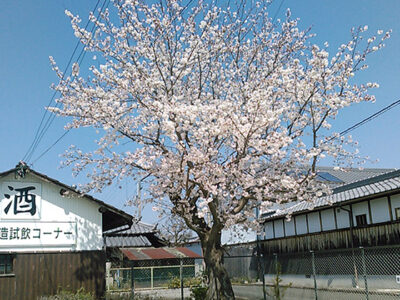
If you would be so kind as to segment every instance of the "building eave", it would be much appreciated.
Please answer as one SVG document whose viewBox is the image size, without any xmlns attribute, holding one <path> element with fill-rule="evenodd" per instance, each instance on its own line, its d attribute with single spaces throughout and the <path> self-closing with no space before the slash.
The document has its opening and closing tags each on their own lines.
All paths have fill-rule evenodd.
<svg viewBox="0 0 400 300">
<path fill-rule="evenodd" d="M 260 222 L 264 223 L 275 220 L 284 218 L 289 215 L 294 216 L 305 214 L 311 211 L 317 211 L 333 207 L 338 207 L 357 202 L 389 195 L 395 194 L 400 192 L 400 170 L 397 170 L 390 172 L 349 184 L 335 188 L 332 195 L 320 197 L 316 203 L 314 203 L 314 207 L 309 203 L 303 201 L 293 206 L 278 212 L 276 212 L 272 215 L 261 219 Z M 364 191 L 360 191 L 360 189 L 364 188 Z"/>
</svg>

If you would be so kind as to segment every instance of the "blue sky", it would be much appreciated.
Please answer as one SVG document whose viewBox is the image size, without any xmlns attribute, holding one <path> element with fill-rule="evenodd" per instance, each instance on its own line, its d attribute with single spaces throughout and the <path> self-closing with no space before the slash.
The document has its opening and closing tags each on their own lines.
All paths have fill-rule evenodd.
<svg viewBox="0 0 400 300">
<path fill-rule="evenodd" d="M 53 56 L 62 70 L 65 67 L 71 55 L 76 43 L 68 18 L 64 14 L 65 8 L 81 16 L 85 24 L 89 12 L 97 4 L 95 0 L 17 0 L 2 2 L 0 9 L 0 99 L 1 103 L 0 116 L 0 156 L 0 172 L 14 167 L 24 155 L 33 139 L 44 112 L 44 107 L 48 105 L 53 93 L 50 87 L 57 79 L 49 64 L 48 56 Z M 337 130 L 341 131 L 400 98 L 400 24 L 399 20 L 400 0 L 353 0 L 349 1 L 339 0 L 284 0 L 278 15 L 279 19 L 289 6 L 292 11 L 292 16 L 300 18 L 300 27 L 304 28 L 312 26 L 312 30 L 317 36 L 313 41 L 319 44 L 328 41 L 332 53 L 342 43 L 349 39 L 351 26 L 368 25 L 371 33 L 381 29 L 393 29 L 392 38 L 388 40 L 386 48 L 370 57 L 368 70 L 357 78 L 361 81 L 377 81 L 381 87 L 373 93 L 378 97 L 376 103 L 363 104 L 346 109 L 339 117 L 335 124 Z M 400 105 L 351 133 L 360 143 L 361 155 L 367 155 L 380 162 L 364 165 L 368 167 L 400 168 L 400 135 L 398 131 L 400 123 Z M 70 132 L 54 147 L 33 165 L 34 169 L 67 184 L 77 184 L 83 178 L 73 178 L 70 169 L 60 169 L 60 155 L 71 143 L 88 149 L 89 142 L 97 138 L 91 129 L 81 129 Z M 132 181 L 123 182 L 120 189 L 113 188 L 95 196 L 121 209 L 127 197 L 135 193 L 137 187 Z M 42 140 L 33 156 L 32 162 L 62 135 L 65 120 L 56 118 Z M 156 222 L 150 208 L 147 208 L 142 219 L 152 223 Z M 276 0 L 271 7 L 271 16 L 275 15 L 282 1 Z M 84 65 L 90 63 L 92 55 L 86 55 Z M 133 208 L 125 208 L 128 212 L 133 213 Z"/>
</svg>

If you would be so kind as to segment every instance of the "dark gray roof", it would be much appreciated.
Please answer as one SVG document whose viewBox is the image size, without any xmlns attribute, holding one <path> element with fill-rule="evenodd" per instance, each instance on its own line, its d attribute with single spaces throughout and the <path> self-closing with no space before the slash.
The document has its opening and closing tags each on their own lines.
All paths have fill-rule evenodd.
<svg viewBox="0 0 400 300">
<path fill-rule="evenodd" d="M 302 201 L 288 208 L 278 210 L 264 219 L 270 219 L 282 217 L 289 214 L 300 213 L 304 211 L 309 211 L 315 208 L 320 208 L 327 206 L 353 200 L 360 198 L 392 192 L 400 189 L 400 170 L 396 170 L 388 173 L 383 174 L 370 178 L 355 182 L 335 188 L 332 195 L 322 197 L 317 200 L 316 203 L 311 203 L 306 201 Z"/>
<path fill-rule="evenodd" d="M 106 247 L 149 247 L 153 246 L 152 244 L 146 236 L 142 235 L 138 236 L 106 236 L 105 241 Z"/>
<path fill-rule="evenodd" d="M 129 229 L 123 232 L 129 234 L 135 234 L 152 233 L 156 233 L 157 231 L 157 230 L 154 225 L 148 224 L 141 222 L 137 222 L 139 223 L 133 223 L 130 229 Z"/>
<path fill-rule="evenodd" d="M 132 224 L 129 228 L 123 226 L 106 232 L 104 233 L 105 239 L 105 243 L 107 247 L 158 247 L 166 244 L 159 236 L 156 226 L 137 221 Z"/>
<path fill-rule="evenodd" d="M 318 177 L 315 179 L 329 185 L 333 189 L 341 186 L 345 186 L 351 183 L 356 182 L 381 175 L 387 173 L 395 171 L 397 169 L 377 168 L 366 168 L 362 169 L 358 168 L 353 168 L 339 169 L 337 170 L 333 167 L 321 166 L 317 168 Z M 267 217 L 271 218 L 274 214 L 274 212 L 283 211 L 290 211 L 302 203 L 303 202 L 295 201 L 294 202 L 279 204 L 275 204 L 270 207 L 266 210 L 262 212 L 263 217 Z"/>
<path fill-rule="evenodd" d="M 325 172 L 335 177 L 341 181 L 339 182 L 334 182 L 335 186 L 341 185 L 345 185 L 351 183 L 359 181 L 373 177 L 386 173 L 390 172 L 395 171 L 395 169 L 377 168 L 366 168 L 362 169 L 356 168 L 347 168 L 344 170 L 337 170 L 333 167 L 326 167 L 322 166 L 317 168 L 319 173 L 323 177 Z"/>
<path fill-rule="evenodd" d="M 147 224 L 142 222 L 136 221 L 138 222 L 133 222 L 130 228 L 128 228 L 125 226 L 120 227 L 106 232 L 107 233 L 104 234 L 109 236 L 114 234 L 123 235 L 137 235 L 151 233 L 156 233 L 158 232 L 155 225 Z"/>
</svg>

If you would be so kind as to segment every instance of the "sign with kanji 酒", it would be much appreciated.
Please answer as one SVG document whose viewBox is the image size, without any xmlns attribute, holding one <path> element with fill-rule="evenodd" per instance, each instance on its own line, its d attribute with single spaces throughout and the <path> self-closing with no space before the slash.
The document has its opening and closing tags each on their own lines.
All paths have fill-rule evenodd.
<svg viewBox="0 0 400 300">
<path fill-rule="evenodd" d="M 42 198 L 41 184 L 37 183 L 15 182 L 5 182 L 1 184 L 0 205 L 0 219 L 5 220 L 27 220 L 32 219 L 36 220 L 41 218 L 41 204 Z"/>
</svg>

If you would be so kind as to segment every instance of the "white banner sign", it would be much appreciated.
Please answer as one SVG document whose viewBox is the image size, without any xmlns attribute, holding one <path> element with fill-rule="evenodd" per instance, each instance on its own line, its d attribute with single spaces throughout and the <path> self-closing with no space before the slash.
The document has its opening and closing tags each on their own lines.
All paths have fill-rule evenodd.
<svg viewBox="0 0 400 300">
<path fill-rule="evenodd" d="M 76 244 L 77 234 L 76 222 L 0 222 L 0 248 L 9 247 L 20 247 L 63 246 L 68 246 Z"/>
</svg>

